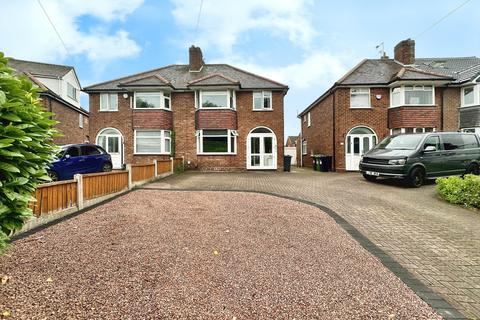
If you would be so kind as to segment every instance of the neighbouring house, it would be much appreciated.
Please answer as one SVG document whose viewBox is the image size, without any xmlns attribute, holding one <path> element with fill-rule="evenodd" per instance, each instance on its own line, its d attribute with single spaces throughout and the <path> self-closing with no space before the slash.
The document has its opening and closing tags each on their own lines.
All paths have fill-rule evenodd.
<svg viewBox="0 0 480 320">
<path fill-rule="evenodd" d="M 359 162 L 363 153 L 389 134 L 438 131 L 459 131 L 480 132 L 480 57 L 415 58 L 415 40 L 408 39 L 396 44 L 394 51 L 394 60 L 384 55 L 381 59 L 365 59 L 348 72 L 329 89 L 299 114 L 301 125 L 300 161 L 302 166 L 312 166 L 312 155 L 323 154 L 333 156 L 333 169 L 337 171 L 358 171 Z"/>
<path fill-rule="evenodd" d="M 48 111 L 54 113 L 53 118 L 59 122 L 56 126 L 63 136 L 54 138 L 55 143 L 61 145 L 65 144 L 82 143 L 89 140 L 89 112 L 82 108 L 80 104 L 80 96 L 81 88 L 80 83 L 75 71 L 74 67 L 61 65 L 21 60 L 10 58 L 7 64 L 19 74 L 24 74 L 33 82 L 41 88 L 40 96 L 45 107 Z"/>
<path fill-rule="evenodd" d="M 299 138 L 299 136 L 288 136 L 285 145 L 284 154 L 287 155 L 291 156 L 291 164 L 293 165 L 297 165 L 297 142 Z"/>
<path fill-rule="evenodd" d="M 284 97 L 288 90 L 286 85 L 226 64 L 205 64 L 200 47 L 191 46 L 189 50 L 189 64 L 170 65 L 156 69 L 89 86 L 83 89 L 89 94 L 91 122 L 90 135 L 93 141 L 102 146 L 111 154 L 116 169 L 127 163 L 146 163 L 156 159 L 168 158 L 172 155 L 184 158 L 189 167 L 207 170 L 279 169 L 283 166 L 284 108 Z"/>
</svg>

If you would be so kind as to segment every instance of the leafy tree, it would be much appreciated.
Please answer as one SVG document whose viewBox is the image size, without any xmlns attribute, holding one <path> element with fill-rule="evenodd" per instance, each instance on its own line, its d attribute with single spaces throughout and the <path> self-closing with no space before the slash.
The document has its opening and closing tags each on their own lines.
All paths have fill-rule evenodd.
<svg viewBox="0 0 480 320">
<path fill-rule="evenodd" d="M 28 208 L 28 204 L 37 185 L 42 181 L 49 181 L 46 171 L 46 167 L 52 160 L 57 150 L 52 141 L 52 137 L 57 133 L 53 127 L 57 122 L 51 119 L 52 113 L 46 112 L 39 98 L 39 89 L 25 76 L 15 76 L 12 69 L 7 66 L 7 59 L 0 51 L 0 251 L 6 247 L 6 240 L 15 230 L 19 230 L 25 221 L 32 217 L 32 211 Z"/>
</svg>

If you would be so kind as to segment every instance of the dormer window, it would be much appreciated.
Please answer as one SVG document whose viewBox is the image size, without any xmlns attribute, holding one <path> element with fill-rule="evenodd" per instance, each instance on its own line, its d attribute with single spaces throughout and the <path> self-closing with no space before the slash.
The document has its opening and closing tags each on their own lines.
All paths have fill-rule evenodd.
<svg viewBox="0 0 480 320">
<path fill-rule="evenodd" d="M 156 92 L 149 92 L 139 91 L 135 93 L 134 106 L 135 109 L 162 109 L 171 110 L 170 93 L 159 92 L 155 91 Z"/>
<path fill-rule="evenodd" d="M 429 85 L 414 85 L 412 86 L 406 86 L 396 87 L 391 89 L 391 107 L 404 106 L 434 106 L 434 87 Z"/>
<path fill-rule="evenodd" d="M 72 99 L 76 101 L 77 101 L 77 90 L 74 86 L 69 83 L 67 83 L 67 96 Z"/>
<path fill-rule="evenodd" d="M 200 91 L 200 98 L 199 105 L 201 109 L 235 109 L 236 105 L 235 98 L 235 91 L 231 90 L 227 90 L 223 91 Z"/>
</svg>

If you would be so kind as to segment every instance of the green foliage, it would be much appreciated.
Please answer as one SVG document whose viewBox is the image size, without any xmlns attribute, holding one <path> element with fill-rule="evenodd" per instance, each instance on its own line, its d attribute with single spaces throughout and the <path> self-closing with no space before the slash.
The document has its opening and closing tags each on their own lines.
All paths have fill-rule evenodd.
<svg viewBox="0 0 480 320">
<path fill-rule="evenodd" d="M 171 157 L 175 157 L 175 152 L 176 142 L 176 138 L 175 140 L 176 136 L 175 131 L 171 131 L 171 150 L 170 155 Z"/>
<path fill-rule="evenodd" d="M 183 163 L 181 163 L 179 164 L 174 167 L 174 171 L 176 174 L 183 173 L 185 170 L 185 165 L 184 167 Z"/>
<path fill-rule="evenodd" d="M 440 196 L 447 201 L 451 203 L 458 204 L 468 207 L 480 208 L 480 176 L 469 174 L 464 177 L 463 179 L 459 177 L 454 177 L 440 178 L 436 180 L 437 190 Z"/>
<path fill-rule="evenodd" d="M 52 114 L 45 111 L 39 98 L 38 88 L 25 77 L 18 77 L 13 74 L 13 70 L 6 66 L 7 60 L 0 51 L 0 249 L 5 243 L 6 237 L 22 227 L 23 223 L 33 214 L 28 207 L 28 203 L 32 198 L 32 194 L 40 181 L 49 181 L 46 171 L 46 167 L 51 161 L 57 149 L 52 142 L 52 137 L 57 133 L 53 127 L 57 122 L 51 119 Z"/>
</svg>

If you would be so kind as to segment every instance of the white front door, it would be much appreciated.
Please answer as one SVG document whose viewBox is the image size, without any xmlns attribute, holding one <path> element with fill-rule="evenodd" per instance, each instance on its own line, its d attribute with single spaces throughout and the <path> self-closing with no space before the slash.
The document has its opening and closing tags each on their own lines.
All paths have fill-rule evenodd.
<svg viewBox="0 0 480 320">
<path fill-rule="evenodd" d="M 273 133 L 252 133 L 248 135 L 247 144 L 247 169 L 276 169 L 277 167 L 276 139 Z"/>
<path fill-rule="evenodd" d="M 123 150 L 122 135 L 115 129 L 104 129 L 99 135 L 97 139 L 97 144 L 104 148 L 107 153 L 111 156 L 112 164 L 113 169 L 123 169 Z"/>
<path fill-rule="evenodd" d="M 361 156 L 373 147 L 376 143 L 376 136 L 371 134 L 348 134 L 346 142 L 346 171 L 358 171 Z"/>
</svg>

